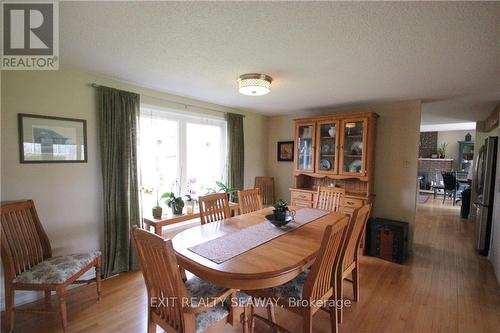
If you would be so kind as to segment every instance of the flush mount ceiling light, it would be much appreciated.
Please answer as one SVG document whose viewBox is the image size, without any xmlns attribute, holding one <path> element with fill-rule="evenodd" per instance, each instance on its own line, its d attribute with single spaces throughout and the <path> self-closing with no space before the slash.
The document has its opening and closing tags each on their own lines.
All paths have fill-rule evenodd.
<svg viewBox="0 0 500 333">
<path fill-rule="evenodd" d="M 271 77 L 265 74 L 252 73 L 250 74 L 246 74 L 240 75 L 237 81 L 238 83 L 238 87 L 239 93 L 250 96 L 261 96 L 266 94 L 270 92 L 270 85 L 272 81 Z"/>
</svg>

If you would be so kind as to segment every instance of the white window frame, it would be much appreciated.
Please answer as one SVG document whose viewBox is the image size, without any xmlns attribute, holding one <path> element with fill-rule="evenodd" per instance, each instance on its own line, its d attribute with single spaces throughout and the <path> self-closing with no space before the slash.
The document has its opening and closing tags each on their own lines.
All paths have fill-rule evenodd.
<svg viewBox="0 0 500 333">
<path fill-rule="evenodd" d="M 179 179 L 182 196 L 187 186 L 187 123 L 215 125 L 221 127 L 221 154 L 226 158 L 220 161 L 221 179 L 225 184 L 227 178 L 227 155 L 228 151 L 227 144 L 227 122 L 223 114 L 217 115 L 184 111 L 177 111 L 175 110 L 148 104 L 141 104 L 140 109 L 141 116 L 164 117 L 170 120 L 174 120 L 178 122 L 178 145 L 177 149 L 178 163 L 178 169 L 179 173 L 176 178 Z M 142 163 L 139 152 L 139 163 Z"/>
</svg>

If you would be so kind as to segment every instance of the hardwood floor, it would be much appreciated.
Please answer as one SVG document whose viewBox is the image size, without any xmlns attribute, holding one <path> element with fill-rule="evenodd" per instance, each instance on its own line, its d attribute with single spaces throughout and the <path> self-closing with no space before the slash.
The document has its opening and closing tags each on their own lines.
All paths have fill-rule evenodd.
<svg viewBox="0 0 500 333">
<path fill-rule="evenodd" d="M 442 205 L 439 199 L 435 201 L 431 198 L 426 204 L 419 205 L 415 236 L 415 242 L 412 257 L 402 266 L 366 256 L 361 259 L 361 301 L 345 311 L 344 323 L 340 327 L 340 332 L 500 332 L 500 292 L 491 265 L 486 259 L 475 254 L 473 246 L 473 224 L 459 218 L 458 206 Z M 70 290 L 67 297 L 69 332 L 146 332 L 146 293 L 141 273 L 129 273 L 103 281 L 103 300 L 97 304 L 94 286 L 86 286 Z M 58 316 L 52 316 L 16 313 L 15 332 L 60 332 L 60 320 Z M 293 332 L 300 332 L 301 323 L 298 317 L 278 308 L 277 315 L 278 322 Z M 314 332 L 323 333 L 330 332 L 329 316 L 320 310 L 314 317 Z M 241 328 L 226 326 L 221 332 L 241 332 Z M 256 332 L 271 332 L 266 326 L 257 324 Z M 346 285 L 345 297 L 353 297 L 350 286 Z M 57 306 L 54 296 L 53 305 Z"/>
</svg>

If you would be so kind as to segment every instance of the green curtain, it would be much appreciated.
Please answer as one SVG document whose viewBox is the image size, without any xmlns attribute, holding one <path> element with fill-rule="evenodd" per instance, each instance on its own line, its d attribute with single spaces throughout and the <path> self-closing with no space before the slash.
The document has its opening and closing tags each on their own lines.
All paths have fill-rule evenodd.
<svg viewBox="0 0 500 333">
<path fill-rule="evenodd" d="M 226 115 L 228 132 L 228 187 L 240 190 L 244 188 L 244 146 L 243 115 L 229 113 Z M 233 201 L 237 201 L 237 196 L 233 195 Z"/>
<path fill-rule="evenodd" d="M 140 96 L 137 94 L 105 87 L 98 87 L 99 128 L 102 170 L 104 218 L 104 255 L 103 260 L 104 276 L 107 277 L 122 272 L 138 269 L 136 256 L 131 243 L 131 229 L 133 225 L 140 225 L 140 217 L 138 187 L 137 145 L 138 122 L 140 102 Z"/>
</svg>

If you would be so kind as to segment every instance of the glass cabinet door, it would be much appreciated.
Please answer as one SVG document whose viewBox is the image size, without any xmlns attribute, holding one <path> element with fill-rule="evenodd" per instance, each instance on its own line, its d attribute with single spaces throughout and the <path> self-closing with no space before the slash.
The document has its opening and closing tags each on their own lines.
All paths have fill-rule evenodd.
<svg viewBox="0 0 500 333">
<path fill-rule="evenodd" d="M 338 121 L 321 121 L 318 123 L 317 140 L 317 148 L 316 171 L 319 173 L 337 174 L 338 131 Z"/>
<path fill-rule="evenodd" d="M 342 141 L 341 148 L 342 152 L 341 173 L 344 174 L 362 176 L 366 175 L 366 167 L 365 163 L 366 147 L 367 120 L 363 119 L 355 119 L 351 120 L 342 120 Z"/>
<path fill-rule="evenodd" d="M 295 157 L 296 169 L 297 171 L 314 172 L 314 147 L 315 125 L 314 123 L 300 123 L 296 125 L 296 159 Z"/>
</svg>

